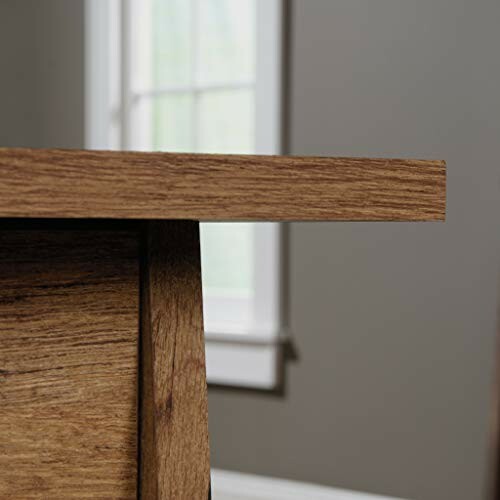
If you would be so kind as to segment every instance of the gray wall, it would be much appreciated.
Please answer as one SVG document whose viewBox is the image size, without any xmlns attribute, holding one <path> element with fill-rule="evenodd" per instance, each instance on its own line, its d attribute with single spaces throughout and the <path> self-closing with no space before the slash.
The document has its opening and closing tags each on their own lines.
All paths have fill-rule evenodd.
<svg viewBox="0 0 500 500">
<path fill-rule="evenodd" d="M 210 420 L 214 466 L 292 478 L 422 500 L 473 500 L 485 498 L 488 412 L 491 388 L 497 300 L 500 171 L 498 156 L 500 133 L 500 3 L 492 0 L 296 0 L 292 2 L 292 42 L 290 152 L 294 154 L 354 155 L 441 158 L 448 161 L 448 210 L 446 223 L 426 224 L 293 224 L 290 229 L 290 293 L 291 327 L 299 360 L 288 365 L 285 397 L 217 390 L 210 390 Z"/>
<path fill-rule="evenodd" d="M 213 466 L 278 476 L 422 500 L 474 500 L 483 498 L 487 479 L 487 439 L 496 317 L 499 240 L 499 170 L 497 145 L 500 129 L 500 30 L 500 4 L 495 0 L 292 0 L 289 148 L 292 154 L 400 156 L 447 159 L 448 165 L 448 216 L 445 224 L 292 224 L 289 229 L 290 323 L 298 359 L 286 365 L 286 390 L 280 395 L 210 388 L 209 395 Z M 0 142 L 4 145 L 80 147 L 83 143 L 83 21 L 82 0 L 1 0 L 0 5 L 1 114 Z"/>
<path fill-rule="evenodd" d="M 0 0 L 0 146 L 59 147 L 78 148 L 84 145 L 84 21 L 82 0 Z"/>
<path fill-rule="evenodd" d="M 35 20 L 30 11 L 31 6 L 34 2 L 19 2 L 15 0 L 0 1 L 0 145 L 5 146 L 31 145 L 38 146 L 40 142 L 37 132 L 38 112 L 38 97 L 35 85 L 36 75 L 34 54 L 36 50 L 35 33 Z"/>
</svg>

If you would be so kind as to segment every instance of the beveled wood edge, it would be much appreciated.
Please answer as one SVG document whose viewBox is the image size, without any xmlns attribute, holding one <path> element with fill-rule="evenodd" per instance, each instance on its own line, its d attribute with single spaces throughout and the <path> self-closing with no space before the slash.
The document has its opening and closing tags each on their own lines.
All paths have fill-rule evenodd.
<svg viewBox="0 0 500 500">
<path fill-rule="evenodd" d="M 62 218 L 173 219 L 209 221 L 440 221 L 445 219 L 446 193 L 446 166 L 444 161 L 396 159 L 189 154 L 0 148 L 0 217 L 17 218 Z"/>
</svg>

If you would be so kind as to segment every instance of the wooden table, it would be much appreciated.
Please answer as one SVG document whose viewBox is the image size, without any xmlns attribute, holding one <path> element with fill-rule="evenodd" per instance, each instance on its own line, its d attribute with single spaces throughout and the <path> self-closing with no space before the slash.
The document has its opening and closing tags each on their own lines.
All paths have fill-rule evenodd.
<svg viewBox="0 0 500 500">
<path fill-rule="evenodd" d="M 209 451 L 198 220 L 223 221 L 439 221 L 445 219 L 445 164 L 441 161 L 243 156 L 11 149 L 0 150 L 0 499 L 83 499 L 206 499 L 210 493 Z"/>
</svg>

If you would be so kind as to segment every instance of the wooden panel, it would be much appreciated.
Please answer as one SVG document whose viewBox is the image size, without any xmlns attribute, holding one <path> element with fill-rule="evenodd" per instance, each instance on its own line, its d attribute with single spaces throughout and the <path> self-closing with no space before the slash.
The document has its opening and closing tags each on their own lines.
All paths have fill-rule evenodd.
<svg viewBox="0 0 500 500">
<path fill-rule="evenodd" d="M 153 219 L 234 220 L 443 220 L 445 216 L 445 191 L 446 177 L 444 161 L 431 161 L 368 159 L 174 154 L 10 149 L 0 149 L 0 217 L 95 217 Z"/>
<path fill-rule="evenodd" d="M 5 224 L 0 235 L 0 499 L 131 499 L 137 496 L 137 395 L 139 279 L 137 237 L 132 233 L 97 230 L 35 230 L 27 231 L 5 230 Z"/>
<path fill-rule="evenodd" d="M 152 500 L 163 500 L 208 499 L 210 484 L 207 405 L 203 332 L 201 277 L 199 246 L 199 231 L 197 223 L 185 221 L 149 222 L 145 239 L 142 293 L 142 332 L 141 473 L 140 478 L 141 498 Z"/>
</svg>

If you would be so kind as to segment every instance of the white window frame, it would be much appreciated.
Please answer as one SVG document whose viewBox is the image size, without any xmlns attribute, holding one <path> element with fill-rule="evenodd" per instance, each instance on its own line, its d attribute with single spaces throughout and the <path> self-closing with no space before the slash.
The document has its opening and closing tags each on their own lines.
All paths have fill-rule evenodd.
<svg viewBox="0 0 500 500">
<path fill-rule="evenodd" d="M 255 226 L 255 248 L 256 262 L 254 280 L 256 295 L 248 322 L 238 322 L 241 310 L 236 297 L 204 296 L 205 309 L 207 372 L 208 383 L 266 389 L 275 388 L 279 383 L 280 347 L 283 337 L 283 308 L 281 288 L 281 247 L 282 236 L 280 223 L 266 223 Z M 85 141 L 87 149 L 130 149 L 130 112 L 133 96 L 129 75 L 130 41 L 130 0 L 86 0 L 85 25 L 85 86 L 86 98 Z M 283 5 L 281 0 L 257 0 L 257 63 L 255 87 L 256 103 L 255 124 L 256 154 L 281 154 Z M 220 321 L 216 312 L 222 310 L 233 311 L 234 317 Z"/>
</svg>

